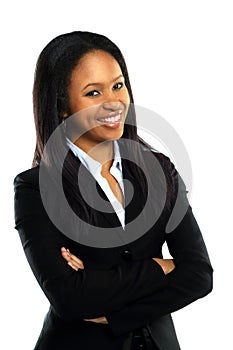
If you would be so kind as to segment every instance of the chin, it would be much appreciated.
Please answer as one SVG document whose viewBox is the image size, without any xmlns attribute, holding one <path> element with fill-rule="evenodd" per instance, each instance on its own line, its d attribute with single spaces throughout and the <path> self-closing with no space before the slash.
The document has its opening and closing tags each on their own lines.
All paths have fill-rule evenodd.
<svg viewBox="0 0 233 350">
<path fill-rule="evenodd" d="M 117 140 L 121 138 L 123 134 L 124 133 L 116 133 L 114 134 L 106 136 L 106 134 L 103 138 L 105 141 L 110 140 L 108 141 L 113 140 Z"/>
<path fill-rule="evenodd" d="M 117 140 L 121 138 L 123 134 L 123 129 L 119 130 L 111 130 L 101 133 L 101 136 L 99 133 L 99 139 L 101 139 L 101 141 L 113 140 Z"/>
</svg>

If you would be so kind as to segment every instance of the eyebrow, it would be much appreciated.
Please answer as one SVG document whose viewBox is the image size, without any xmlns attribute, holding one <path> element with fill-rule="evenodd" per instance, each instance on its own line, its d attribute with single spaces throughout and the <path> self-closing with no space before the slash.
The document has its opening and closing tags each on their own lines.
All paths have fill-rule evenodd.
<svg viewBox="0 0 233 350">
<path fill-rule="evenodd" d="M 101 85 L 101 83 L 96 82 L 94 83 L 89 83 L 81 90 L 84 91 L 87 87 L 92 86 Z M 114 79 L 113 78 L 112 83 L 119 79 L 120 78 L 124 76 L 122 74 L 120 75 Z"/>
</svg>

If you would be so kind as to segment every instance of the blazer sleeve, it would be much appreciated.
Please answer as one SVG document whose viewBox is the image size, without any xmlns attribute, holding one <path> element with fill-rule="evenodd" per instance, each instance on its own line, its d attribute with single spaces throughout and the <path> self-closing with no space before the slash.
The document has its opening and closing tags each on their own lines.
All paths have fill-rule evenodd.
<svg viewBox="0 0 233 350">
<path fill-rule="evenodd" d="M 164 289 L 156 291 L 136 301 L 131 302 L 128 306 L 116 312 L 106 315 L 111 329 L 116 336 L 124 333 L 144 326 L 159 317 L 170 313 L 182 308 L 196 300 L 203 297 L 211 292 L 213 283 L 212 278 L 213 271 L 202 235 L 199 227 L 193 214 L 192 209 L 188 202 L 186 194 L 187 192 L 184 183 L 172 164 L 170 162 L 170 172 L 174 178 L 176 184 L 180 186 L 179 197 L 179 203 L 180 209 L 187 207 L 187 211 L 180 222 L 171 232 L 167 233 L 166 240 L 170 253 L 174 260 L 176 267 L 172 272 L 166 275 L 168 283 Z M 176 201 L 177 200 L 173 200 L 173 210 Z M 178 191 L 176 185 L 176 199 Z"/>
<path fill-rule="evenodd" d="M 147 261 L 129 262 L 128 261 L 107 270 L 97 270 L 87 269 L 75 271 L 69 267 L 61 255 L 60 248 L 65 245 L 66 238 L 52 223 L 47 215 L 43 206 L 38 185 L 31 181 L 29 176 L 22 173 L 17 176 L 14 181 L 15 191 L 15 222 L 27 259 L 34 274 L 38 282 L 51 304 L 56 314 L 66 320 L 74 320 L 86 318 L 93 318 L 102 316 L 120 309 L 130 303 L 166 286 L 167 280 L 160 266 L 151 259 Z"/>
</svg>

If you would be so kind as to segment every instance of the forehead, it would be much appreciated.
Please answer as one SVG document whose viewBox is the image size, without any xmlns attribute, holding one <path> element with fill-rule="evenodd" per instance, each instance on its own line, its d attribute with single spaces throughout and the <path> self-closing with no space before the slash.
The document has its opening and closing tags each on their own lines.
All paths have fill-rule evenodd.
<svg viewBox="0 0 233 350">
<path fill-rule="evenodd" d="M 98 51 L 89 52 L 82 57 L 73 71 L 72 74 L 71 80 L 85 81 L 84 84 L 88 80 L 94 81 L 111 79 L 122 74 L 121 68 L 115 58 L 107 52 L 98 50 Z"/>
</svg>

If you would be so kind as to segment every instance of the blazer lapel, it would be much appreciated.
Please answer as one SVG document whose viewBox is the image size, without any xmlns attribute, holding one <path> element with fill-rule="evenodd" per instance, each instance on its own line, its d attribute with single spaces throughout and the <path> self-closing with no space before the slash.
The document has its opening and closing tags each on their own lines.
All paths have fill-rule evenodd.
<svg viewBox="0 0 233 350">
<path fill-rule="evenodd" d="M 105 201 L 105 204 L 103 210 L 105 207 L 106 211 L 104 211 L 98 210 L 98 216 L 102 217 L 101 218 L 100 221 L 103 225 L 104 223 L 105 219 L 108 223 L 107 227 L 119 227 L 122 228 L 121 223 L 112 205 L 107 196 L 103 190 L 100 186 L 96 180 L 96 186 L 98 194 L 101 198 L 101 199 Z M 100 198 L 96 198 L 96 203 L 98 209 L 99 207 L 98 203 L 99 199 Z M 104 226 L 102 227 L 106 227 L 107 226 Z"/>
<path fill-rule="evenodd" d="M 144 201 L 142 200 L 141 189 L 138 183 L 131 173 L 129 169 L 130 165 L 129 161 L 125 159 L 122 159 L 123 178 L 125 197 L 125 224 L 127 224 L 136 218 L 140 213 L 144 206 Z"/>
<path fill-rule="evenodd" d="M 123 230 L 120 220 L 115 212 L 113 207 L 107 196 L 101 187 L 98 183 L 93 176 L 82 163 L 78 159 L 79 163 L 79 167 L 78 171 L 82 174 L 79 179 L 78 185 L 80 189 L 84 188 L 85 190 L 83 196 L 85 200 L 90 211 L 95 212 L 95 216 L 97 221 L 95 225 L 106 228 L 109 227 L 114 227 L 119 228 Z"/>
</svg>

